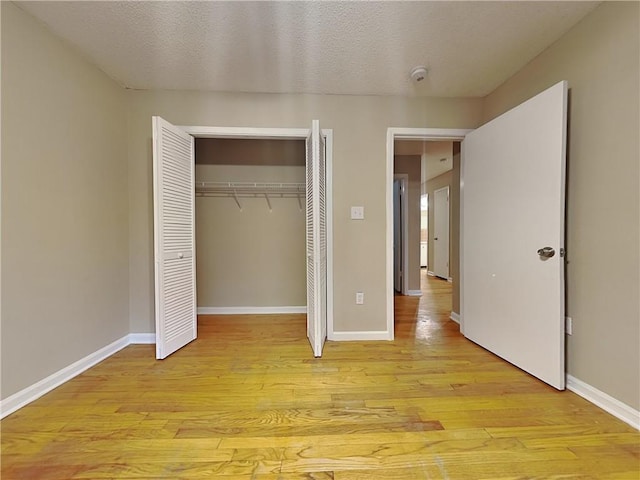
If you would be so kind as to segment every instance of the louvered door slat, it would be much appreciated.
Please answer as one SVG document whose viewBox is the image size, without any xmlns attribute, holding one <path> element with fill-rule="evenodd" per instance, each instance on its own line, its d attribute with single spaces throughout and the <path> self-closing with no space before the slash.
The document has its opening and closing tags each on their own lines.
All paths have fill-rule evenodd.
<svg viewBox="0 0 640 480">
<path fill-rule="evenodd" d="M 315 232 L 314 211 L 314 193 L 313 150 L 313 143 L 311 135 L 307 140 L 306 151 L 306 242 L 307 264 L 307 335 L 313 348 L 316 341 L 316 323 L 317 319 L 315 303 L 315 253 L 314 248 L 315 240 L 314 236 Z"/>
</svg>

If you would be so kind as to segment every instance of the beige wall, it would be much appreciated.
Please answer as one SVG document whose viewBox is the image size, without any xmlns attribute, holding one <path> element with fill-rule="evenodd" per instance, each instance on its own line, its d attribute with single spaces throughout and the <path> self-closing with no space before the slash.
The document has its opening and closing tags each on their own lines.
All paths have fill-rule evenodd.
<svg viewBox="0 0 640 480">
<path fill-rule="evenodd" d="M 9 396 L 128 334 L 128 219 L 125 94 L 122 89 L 10 2 L 2 2 L 2 251 L 2 349 L 2 399 Z"/>
<path fill-rule="evenodd" d="M 195 145 L 196 163 L 226 165 L 277 165 L 304 166 L 306 158 L 306 143 L 304 139 L 294 140 L 260 139 L 236 139 L 214 138 L 196 138 Z"/>
<path fill-rule="evenodd" d="M 421 155 L 396 155 L 394 158 L 394 173 L 399 174 L 408 174 L 408 180 L 407 196 L 408 202 L 408 242 L 409 246 L 408 251 L 408 290 L 421 291 L 420 270 L 420 206 L 421 184 Z"/>
<path fill-rule="evenodd" d="M 639 35 L 640 4 L 636 2 L 605 2 L 567 34 L 494 92 L 486 98 L 484 119 L 488 120 L 561 80 L 568 80 L 570 89 L 567 203 L 567 314 L 573 318 L 573 335 L 567 337 L 567 365 L 569 374 L 640 410 L 640 343 L 639 220 L 640 216 L 639 177 L 640 40 Z"/>
<path fill-rule="evenodd" d="M 129 91 L 129 163 L 131 328 L 132 332 L 153 332 L 153 276 L 151 130 L 151 115 L 160 115 L 176 125 L 194 125 L 309 128 L 313 118 L 319 119 L 323 128 L 332 128 L 334 133 L 333 166 L 334 210 L 334 324 L 337 331 L 386 331 L 386 198 L 386 132 L 389 127 L 421 127 L 472 128 L 479 125 L 482 101 L 478 99 L 428 98 L 408 98 L 372 96 L 293 95 L 277 94 L 237 94 L 169 91 L 163 92 Z M 353 204 L 365 206 L 365 221 L 350 221 L 350 208 Z M 365 292 L 365 305 L 355 305 L 354 299 L 357 291 Z"/>
<path fill-rule="evenodd" d="M 232 197 L 196 197 L 196 233 L 197 301 L 199 307 L 270 306 L 306 306 L 306 265 L 305 244 L 306 240 L 305 199 L 302 195 L 302 211 L 296 198 L 271 198 L 272 212 L 264 198 L 240 198 L 241 211 Z M 196 181 L 277 182 L 305 182 L 305 166 L 196 165 Z M 304 150 L 302 156 L 304 164 Z"/>
</svg>

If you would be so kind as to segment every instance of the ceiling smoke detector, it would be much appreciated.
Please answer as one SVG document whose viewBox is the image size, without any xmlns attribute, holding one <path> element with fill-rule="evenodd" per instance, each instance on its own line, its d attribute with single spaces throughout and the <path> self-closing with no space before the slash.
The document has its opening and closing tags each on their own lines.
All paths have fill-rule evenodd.
<svg viewBox="0 0 640 480">
<path fill-rule="evenodd" d="M 413 81 L 417 83 L 421 82 L 422 81 L 426 78 L 427 72 L 427 68 L 424 66 L 416 66 L 411 72 L 410 76 Z"/>
</svg>

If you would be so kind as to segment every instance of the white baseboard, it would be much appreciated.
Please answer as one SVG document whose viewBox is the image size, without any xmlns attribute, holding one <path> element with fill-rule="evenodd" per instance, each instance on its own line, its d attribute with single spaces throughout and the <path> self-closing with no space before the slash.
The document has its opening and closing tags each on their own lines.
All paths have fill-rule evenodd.
<svg viewBox="0 0 640 480">
<path fill-rule="evenodd" d="M 393 340 L 393 337 L 390 336 L 388 331 L 355 331 L 351 332 L 334 332 L 330 335 L 328 335 L 328 339 L 334 341 L 349 341 L 386 340 Z"/>
<path fill-rule="evenodd" d="M 455 323 L 460 324 L 460 317 L 458 313 L 452 311 L 450 314 L 450 319 L 455 322 Z"/>
<path fill-rule="evenodd" d="M 451 277 L 446 278 L 446 279 L 443 277 L 437 277 L 442 279 L 450 283 L 453 283 L 453 278 Z M 427 271 L 427 275 L 436 277 L 438 276 L 432 271 Z"/>
<path fill-rule="evenodd" d="M 566 388 L 582 397 L 638 430 L 640 430 L 640 411 L 636 410 L 628 405 L 618 400 L 590 385 L 576 378 L 571 375 L 567 374 Z"/>
<path fill-rule="evenodd" d="M 422 291 L 420 290 L 408 290 L 407 295 L 410 296 L 422 296 Z"/>
<path fill-rule="evenodd" d="M 202 315 L 225 315 L 248 314 L 307 314 L 307 306 L 273 306 L 271 307 L 197 307 L 197 314 Z"/>
<path fill-rule="evenodd" d="M 155 333 L 131 333 L 128 337 L 128 344 L 156 344 L 156 337 Z"/>
<path fill-rule="evenodd" d="M 0 402 L 0 418 L 3 418 L 40 397 L 71 379 L 122 349 L 130 344 L 129 335 L 127 335 L 94 352 L 45 378 L 26 388 L 8 397 Z"/>
</svg>

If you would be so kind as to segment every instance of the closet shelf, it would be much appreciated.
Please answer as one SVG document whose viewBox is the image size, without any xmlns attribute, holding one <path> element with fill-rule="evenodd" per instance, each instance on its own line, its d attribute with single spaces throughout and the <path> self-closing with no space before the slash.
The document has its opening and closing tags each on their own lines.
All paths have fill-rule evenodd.
<svg viewBox="0 0 640 480">
<path fill-rule="evenodd" d="M 272 209 L 270 197 L 281 198 L 298 198 L 299 207 L 302 211 L 302 199 L 305 194 L 305 183 L 278 183 L 256 182 L 207 182 L 197 181 L 195 184 L 195 192 L 196 196 L 209 197 L 230 197 L 234 199 L 241 211 L 242 207 L 239 198 L 257 198 L 264 197 L 271 212 Z"/>
</svg>

